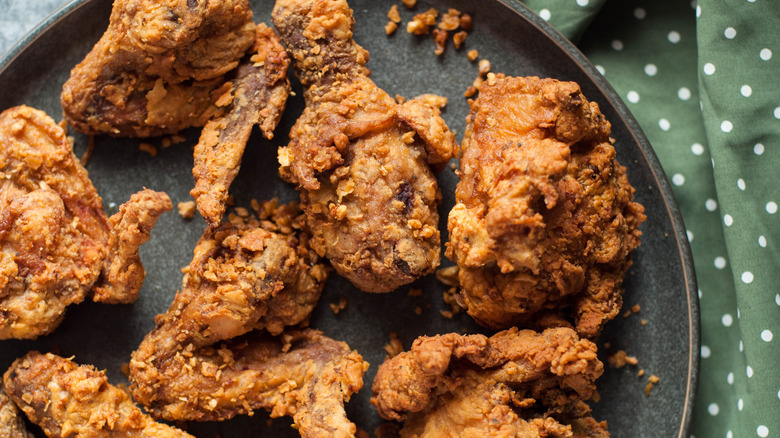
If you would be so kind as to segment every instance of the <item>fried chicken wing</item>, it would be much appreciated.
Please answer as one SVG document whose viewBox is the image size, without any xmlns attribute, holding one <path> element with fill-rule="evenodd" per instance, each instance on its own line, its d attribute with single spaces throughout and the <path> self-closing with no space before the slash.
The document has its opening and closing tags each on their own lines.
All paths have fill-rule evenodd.
<svg viewBox="0 0 780 438">
<path fill-rule="evenodd" d="M 110 384 L 105 374 L 91 366 L 80 366 L 70 360 L 51 354 L 32 352 L 14 362 L 3 377 L 9 396 L 22 410 L 32 422 L 40 426 L 48 437 L 150 437 L 193 437 L 179 429 L 157 422 L 136 407 L 126 392 Z"/>
<path fill-rule="evenodd" d="M 2 381 L 0 381 L 0 438 L 34 438 L 34 435 L 30 433 L 27 429 L 21 412 L 13 402 L 6 394 Z"/>
<path fill-rule="evenodd" d="M 224 75 L 237 67 L 240 60 L 255 41 L 255 29 L 248 0 L 211 1 L 207 0 L 115 0 L 108 29 L 85 59 L 72 70 L 70 79 L 64 84 L 61 101 L 67 121 L 79 131 L 88 134 L 107 134 L 126 137 L 143 137 L 174 133 L 191 126 L 202 126 L 218 111 L 215 102 L 225 81 Z"/>
<path fill-rule="evenodd" d="M 488 338 L 482 335 L 463 336 L 453 333 L 416 339 L 410 350 L 385 361 L 380 367 L 374 381 L 372 403 L 383 418 L 390 420 L 406 420 L 400 436 L 427 438 L 443 436 L 477 437 L 494 436 L 607 438 L 606 423 L 598 423 L 589 416 L 590 410 L 584 401 L 590 399 L 595 391 L 594 381 L 603 373 L 603 365 L 597 357 L 595 344 L 585 339 L 580 339 L 573 330 L 566 328 L 548 329 L 541 333 L 513 328 Z"/>
<path fill-rule="evenodd" d="M 195 187 L 191 192 L 201 214 L 212 227 L 218 225 L 224 213 L 228 190 L 239 169 L 244 150 L 254 125 L 259 124 L 264 136 L 269 139 L 273 139 L 273 132 L 281 117 L 290 89 L 287 74 L 289 59 L 275 32 L 263 24 L 257 26 L 257 39 L 252 57 L 238 68 L 230 90 L 226 94 L 230 101 L 229 108 L 224 116 L 214 118 L 207 123 L 194 150 L 194 171 Z"/>
<path fill-rule="evenodd" d="M 81 302 L 97 282 L 101 285 L 95 295 L 95 301 L 129 302 L 135 299 L 142 282 L 144 272 L 138 259 L 138 246 L 148 239 L 149 232 L 158 216 L 172 207 L 166 194 L 147 190 L 138 194 L 110 220 L 102 209 L 102 201 L 85 170 L 72 153 L 72 147 L 61 128 L 43 112 L 24 106 L 6 110 L 0 115 L 0 215 L 0 339 L 33 338 L 51 332 L 60 322 L 68 305 Z"/>
<path fill-rule="evenodd" d="M 272 416 L 291 415 L 303 436 L 353 436 L 356 428 L 346 417 L 342 403 L 362 387 L 362 375 L 367 366 L 359 354 L 342 342 L 334 341 L 313 330 L 284 331 L 286 327 L 305 323 L 319 298 L 328 270 L 308 248 L 306 231 L 298 235 L 304 217 L 293 205 L 278 208 L 265 206 L 264 211 L 274 210 L 269 220 L 239 224 L 225 223 L 214 229 L 207 229 L 197 246 L 192 263 L 185 271 L 182 291 L 178 293 L 167 313 L 158 317 L 156 327 L 133 354 L 130 364 L 131 390 L 136 400 L 145 405 L 154 416 L 171 420 L 221 420 L 262 408 L 270 410 Z"/>
<path fill-rule="evenodd" d="M 447 256 L 458 264 L 460 285 L 459 302 L 482 325 L 498 329 L 520 324 L 528 326 L 566 325 L 565 317 L 573 321 L 579 335 L 591 338 L 598 336 L 605 323 L 616 316 L 622 304 L 622 279 L 631 263 L 630 252 L 640 244 L 640 225 L 645 219 L 643 206 L 633 201 L 634 188 L 627 181 L 625 167 L 618 164 L 610 135 L 611 126 L 600 112 L 597 104 L 586 101 L 577 83 L 535 78 L 516 78 L 497 75 L 485 82 L 472 106 L 462 147 L 461 178 L 456 191 L 456 206 L 450 211 L 448 226 L 451 240 L 447 244 Z"/>
<path fill-rule="evenodd" d="M 273 10 L 273 20 L 292 59 L 297 76 L 303 84 L 306 108 L 290 132 L 290 145 L 279 149 L 280 174 L 284 179 L 297 185 L 313 236 L 312 245 L 319 254 L 328 258 L 339 273 L 363 290 L 371 292 L 388 292 L 431 272 L 439 265 L 439 239 L 437 206 L 441 197 L 431 166 L 439 169 L 455 155 L 458 145 L 440 115 L 439 108 L 429 105 L 424 98 L 414 99 L 400 105 L 368 78 L 368 52 L 352 40 L 354 17 L 345 0 L 278 0 Z"/>
</svg>

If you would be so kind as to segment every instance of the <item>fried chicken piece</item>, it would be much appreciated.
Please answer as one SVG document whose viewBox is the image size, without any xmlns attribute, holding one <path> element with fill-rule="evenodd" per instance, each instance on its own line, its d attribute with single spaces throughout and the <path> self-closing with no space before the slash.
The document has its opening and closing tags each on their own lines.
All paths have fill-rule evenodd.
<svg viewBox="0 0 780 438">
<path fill-rule="evenodd" d="M 85 59 L 73 69 L 63 88 L 61 101 L 67 121 L 79 131 L 88 134 L 106 133 L 114 136 L 143 137 L 174 133 L 191 126 L 203 126 L 217 111 L 214 101 L 225 81 L 223 75 L 234 69 L 255 40 L 255 29 L 248 0 L 211 1 L 207 0 L 115 0 L 108 29 Z"/>
<path fill-rule="evenodd" d="M 151 231 L 159 217 L 164 213 L 172 210 L 172 204 L 170 199 L 165 193 L 146 190 L 133 194 L 128 202 L 120 206 L 119 212 L 109 218 L 111 230 L 108 236 L 106 259 L 99 278 L 92 291 L 92 299 L 96 302 L 119 303 L 130 303 L 136 300 L 145 276 L 145 271 L 140 259 L 139 247 L 150 238 Z"/>
<path fill-rule="evenodd" d="M 193 437 L 179 429 L 157 422 L 136 407 L 126 392 L 108 383 L 107 375 L 93 367 L 84 365 L 80 366 L 70 360 L 51 354 L 32 352 L 14 362 L 3 377 L 9 396 L 22 410 L 32 422 L 40 426 L 48 437 L 76 436 L 81 437 Z"/>
<path fill-rule="evenodd" d="M 207 229 L 196 247 L 193 261 L 185 271 L 183 286 L 166 314 L 158 316 L 156 327 L 133 354 L 130 364 L 131 392 L 156 417 L 172 420 L 221 420 L 262 408 L 270 410 L 272 417 L 291 415 L 303 436 L 354 436 L 355 426 L 346 417 L 343 402 L 362 387 L 362 375 L 368 365 L 344 343 L 332 340 L 313 330 L 283 332 L 286 327 L 305 324 L 319 297 L 327 275 L 327 268 L 308 247 L 306 231 L 295 237 L 304 217 L 293 205 L 276 208 L 271 220 L 241 224 L 224 223 L 215 229 Z"/>
<path fill-rule="evenodd" d="M 68 305 L 81 302 L 96 283 L 101 284 L 94 297 L 95 301 L 118 302 L 132 302 L 137 296 L 144 274 L 138 258 L 138 246 L 148 239 L 149 232 L 158 216 L 172 207 L 166 194 L 147 190 L 137 194 L 110 221 L 102 207 L 102 201 L 88 177 L 87 172 L 72 153 L 72 147 L 61 128 L 43 112 L 29 107 L 19 106 L 0 113 L 0 203 L 0 325 L 0 339 L 17 338 L 33 338 L 51 332 L 60 322 Z"/>
<path fill-rule="evenodd" d="M 626 178 L 625 167 L 618 164 L 610 135 L 611 126 L 600 112 L 597 104 L 586 100 L 577 84 L 550 79 L 505 77 L 499 74 L 488 78 L 472 106 L 462 147 L 461 178 L 456 191 L 456 205 L 450 213 L 448 224 L 451 241 L 447 243 L 447 256 L 458 264 L 460 286 L 459 303 L 482 325 L 495 329 L 519 325 L 533 326 L 568 325 L 564 316 L 573 321 L 579 334 L 589 338 L 598 336 L 605 323 L 618 315 L 622 302 L 621 281 L 631 263 L 630 252 L 640 244 L 639 226 L 645 219 L 643 206 L 633 201 L 634 190 Z"/>
<path fill-rule="evenodd" d="M 441 117 L 439 110 L 420 97 L 399 105 L 367 77 L 368 52 L 352 40 L 354 18 L 345 0 L 278 0 L 273 11 L 273 20 L 292 59 L 297 76 L 303 84 L 306 108 L 290 132 L 290 145 L 279 149 L 280 174 L 284 179 L 297 185 L 313 236 L 312 246 L 319 254 L 328 258 L 337 271 L 358 287 L 369 292 L 388 292 L 431 272 L 439 265 L 439 239 L 437 206 L 441 197 L 432 168 L 440 170 L 457 152 L 457 143 Z"/>
<path fill-rule="evenodd" d="M 586 339 L 580 339 L 573 330 L 566 328 L 552 328 L 541 333 L 513 328 L 488 337 L 481 335 L 464 336 L 453 333 L 416 339 L 410 350 L 385 361 L 379 368 L 372 388 L 374 395 L 370 400 L 383 418 L 390 420 L 406 420 L 400 436 L 428 438 L 442 436 L 482 437 L 489 436 L 556 437 L 561 438 L 609 437 L 605 422 L 599 424 L 589 416 L 590 409 L 584 402 L 592 397 L 595 391 L 595 381 L 603 372 L 603 365 L 597 357 L 595 344 Z"/>
<path fill-rule="evenodd" d="M 0 383 L 0 438 L 34 438 L 34 435 L 27 430 L 21 411 L 18 408 L 7 396 L 1 380 Z"/>
<path fill-rule="evenodd" d="M 211 226 L 218 226 L 224 213 L 228 190 L 239 169 L 244 150 L 254 125 L 259 124 L 264 136 L 270 140 L 283 112 L 290 89 L 287 74 L 289 59 L 275 32 L 263 24 L 257 26 L 257 40 L 252 51 L 254 55 L 246 62 L 239 66 L 230 91 L 217 101 L 221 104 L 222 99 L 228 98 L 230 103 L 224 116 L 213 119 L 207 123 L 194 150 L 194 171 L 195 187 L 191 192 L 197 203 L 198 210 Z"/>
</svg>

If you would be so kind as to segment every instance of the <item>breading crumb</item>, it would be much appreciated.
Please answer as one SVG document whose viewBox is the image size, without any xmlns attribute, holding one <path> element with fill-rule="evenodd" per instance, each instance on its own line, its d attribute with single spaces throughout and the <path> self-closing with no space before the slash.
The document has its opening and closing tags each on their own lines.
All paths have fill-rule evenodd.
<svg viewBox="0 0 780 438">
<path fill-rule="evenodd" d="M 642 326 L 647 325 L 648 321 L 645 319 L 641 319 L 640 323 Z"/>
<path fill-rule="evenodd" d="M 452 31 L 457 29 L 460 25 L 460 20 L 461 12 L 456 9 L 450 8 L 447 13 L 443 14 L 441 19 L 437 26 L 440 29 L 444 31 Z"/>
<path fill-rule="evenodd" d="M 402 0 L 402 2 L 406 7 L 410 9 L 414 7 L 416 4 L 417 0 Z"/>
<path fill-rule="evenodd" d="M 385 26 L 385 31 L 387 35 L 391 35 L 392 34 L 397 30 L 398 26 L 395 22 L 391 21 L 389 21 Z"/>
<path fill-rule="evenodd" d="M 465 41 L 466 38 L 468 34 L 464 31 L 456 32 L 453 36 L 453 42 L 456 49 L 460 49 L 460 48 Z"/>
<path fill-rule="evenodd" d="M 156 147 L 149 143 L 145 143 L 145 142 L 139 144 L 139 150 L 140 150 L 148 154 L 153 157 L 155 157 L 158 155 L 158 151 Z"/>
<path fill-rule="evenodd" d="M 430 33 L 430 27 L 436 24 L 436 19 L 438 15 L 438 11 L 434 8 L 430 8 L 428 11 L 414 16 L 413 20 L 407 23 L 407 32 L 416 35 L 424 35 Z"/>
<path fill-rule="evenodd" d="M 453 162 L 454 163 L 450 163 L 450 167 L 452 170 L 456 170 L 457 169 L 457 165 Z"/>
<path fill-rule="evenodd" d="M 656 385 L 660 380 L 657 376 L 653 375 L 652 375 L 648 378 L 648 382 L 645 388 L 644 392 L 647 397 L 650 393 L 655 383 Z"/>
<path fill-rule="evenodd" d="M 456 296 L 457 292 L 457 287 L 451 287 L 443 292 L 443 301 L 451 307 L 450 315 L 457 315 L 464 309 L 458 304 Z"/>
<path fill-rule="evenodd" d="M 475 87 L 472 85 L 471 87 L 470 85 L 464 93 L 464 97 L 471 97 L 475 95 L 477 91 Z"/>
<path fill-rule="evenodd" d="M 127 377 L 130 375 L 129 364 L 130 363 L 124 362 L 121 365 L 121 373 Z"/>
<path fill-rule="evenodd" d="M 491 70 L 491 65 L 490 61 L 486 59 L 483 59 L 479 61 L 478 66 L 478 70 L 479 76 L 486 76 Z"/>
<path fill-rule="evenodd" d="M 387 13 L 387 17 L 391 20 L 391 22 L 397 23 L 401 23 L 401 19 L 399 11 L 397 5 L 393 4 Z"/>
<path fill-rule="evenodd" d="M 464 31 L 469 32 L 474 29 L 473 28 L 473 20 L 471 16 L 472 15 L 465 13 L 467 14 L 462 14 L 460 17 L 460 26 Z"/>
<path fill-rule="evenodd" d="M 660 380 L 660 378 L 659 377 L 655 375 L 651 375 L 648 379 L 650 382 L 655 384 L 659 382 Z"/>
<path fill-rule="evenodd" d="M 397 333 L 391 331 L 390 335 L 390 339 L 389 343 L 385 344 L 384 349 L 387 353 L 389 358 L 394 357 L 402 352 L 403 352 L 403 345 Z"/>
<path fill-rule="evenodd" d="M 640 306 L 638 303 L 631 308 L 631 311 L 634 313 L 638 313 L 640 310 Z"/>
<path fill-rule="evenodd" d="M 333 315 L 338 315 L 340 312 L 346 308 L 348 302 L 346 298 L 341 298 L 338 303 L 333 303 L 329 304 L 331 311 L 335 314 Z"/>
<path fill-rule="evenodd" d="M 453 317 L 453 312 L 450 311 L 440 310 L 440 314 L 445 318 L 448 319 L 452 319 Z"/>
<path fill-rule="evenodd" d="M 193 218 L 196 209 L 196 205 L 194 201 L 187 201 L 185 202 L 180 202 L 177 204 L 178 212 L 181 217 L 185 219 L 189 219 Z"/>
<path fill-rule="evenodd" d="M 632 315 L 632 314 L 631 310 L 626 310 L 623 314 L 622 316 L 625 318 L 627 318 Z"/>
<path fill-rule="evenodd" d="M 467 52 L 467 57 L 469 60 L 470 61 L 475 61 L 478 57 L 479 55 L 477 50 L 476 49 L 472 49 Z"/>
<path fill-rule="evenodd" d="M 421 315 L 422 313 L 422 308 L 419 306 L 417 306 L 416 308 L 415 306 L 414 313 L 417 315 Z"/>
<path fill-rule="evenodd" d="M 637 374 L 638 377 L 642 377 L 645 373 L 645 370 L 644 369 L 640 369 Z"/>
<path fill-rule="evenodd" d="M 625 351 L 621 350 L 612 355 L 608 356 L 607 360 L 610 366 L 617 368 L 621 368 L 627 365 L 636 365 L 638 362 L 637 358 L 632 356 L 628 356 Z"/>
</svg>

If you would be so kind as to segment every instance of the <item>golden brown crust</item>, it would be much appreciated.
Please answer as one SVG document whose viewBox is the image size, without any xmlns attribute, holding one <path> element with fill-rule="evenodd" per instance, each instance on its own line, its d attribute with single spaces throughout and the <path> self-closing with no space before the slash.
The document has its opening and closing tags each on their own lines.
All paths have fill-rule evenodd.
<svg viewBox="0 0 780 438">
<path fill-rule="evenodd" d="M 32 422 L 40 426 L 48 437 L 78 436 L 83 437 L 193 437 L 173 427 L 156 422 L 134 405 L 127 393 L 109 383 L 105 374 L 91 366 L 79 366 L 70 360 L 51 354 L 32 352 L 14 362 L 3 378 L 10 398 L 17 404 Z"/>
<path fill-rule="evenodd" d="M 278 0 L 273 12 L 273 20 L 291 56 L 297 75 L 305 87 L 304 94 L 307 106 L 290 133 L 291 143 L 279 151 L 280 173 L 284 179 L 298 185 L 302 203 L 312 235 L 312 246 L 319 254 L 328 258 L 339 273 L 363 290 L 371 292 L 388 292 L 431 272 L 439 265 L 438 204 L 441 196 L 431 166 L 439 168 L 456 154 L 457 143 L 439 114 L 439 110 L 421 98 L 399 105 L 367 77 L 368 53 L 352 39 L 353 15 L 345 0 Z"/>
<path fill-rule="evenodd" d="M 384 419 L 406 420 L 400 436 L 411 437 L 463 436 L 468 437 L 496 436 L 551 437 L 608 437 L 605 423 L 596 423 L 589 415 L 589 408 L 582 402 L 591 398 L 595 391 L 595 380 L 603 373 L 603 365 L 597 358 L 595 344 L 585 339 L 580 339 L 573 330 L 566 328 L 548 329 L 541 333 L 513 328 L 488 338 L 482 335 L 463 336 L 453 333 L 417 339 L 410 350 L 385 361 L 379 368 L 372 389 L 374 394 L 371 401 Z"/>
<path fill-rule="evenodd" d="M 254 126 L 258 123 L 266 138 L 273 139 L 273 132 L 281 117 L 290 89 L 287 74 L 289 59 L 275 32 L 263 24 L 258 24 L 257 37 L 252 57 L 239 66 L 229 91 L 218 99 L 219 104 L 225 107 L 225 114 L 208 121 L 194 150 L 194 171 L 195 187 L 190 193 L 195 199 L 199 210 L 210 226 L 217 226 L 222 219 L 230 185 L 238 172 L 245 147 Z M 228 104 L 223 105 L 221 100 L 229 100 Z"/>
<path fill-rule="evenodd" d="M 362 376 L 367 364 L 345 344 L 325 337 L 313 330 L 285 331 L 285 327 L 305 324 L 321 293 L 328 270 L 308 247 L 306 232 L 300 233 L 304 217 L 295 205 L 278 206 L 268 202 L 261 209 L 261 220 L 223 224 L 214 229 L 207 229 L 196 247 L 193 261 L 185 271 L 183 286 L 166 314 L 157 317 L 157 325 L 133 354 L 130 364 L 131 392 L 155 416 L 171 420 L 221 420 L 262 408 L 270 410 L 273 416 L 291 415 L 304 436 L 352 436 L 356 426 L 347 420 L 342 403 L 362 386 Z"/>
<path fill-rule="evenodd" d="M 88 177 L 87 173 L 75 157 L 63 130 L 43 112 L 24 106 L 9 109 L 0 114 L 0 161 L 2 167 L 0 238 L 2 245 L 2 259 L 0 263 L 0 339 L 17 338 L 33 338 L 50 332 L 59 324 L 66 306 L 80 302 L 97 279 L 105 256 L 105 241 L 110 225 L 102 207 L 102 201 Z"/>
<path fill-rule="evenodd" d="M 66 118 L 78 131 L 88 134 L 106 133 L 117 136 L 144 137 L 176 132 L 191 126 L 203 126 L 217 110 L 214 93 L 224 84 L 223 75 L 234 69 L 255 38 L 255 28 L 248 0 L 167 0 L 163 1 L 141 0 L 116 0 L 114 4 L 108 29 L 86 58 L 72 70 L 70 79 L 64 85 L 61 100 Z"/>
<path fill-rule="evenodd" d="M 59 324 L 68 305 L 81 302 L 99 278 L 101 271 L 106 270 L 105 280 L 121 287 L 123 297 L 114 301 L 128 302 L 135 298 L 143 277 L 143 270 L 137 257 L 137 247 L 146 239 L 156 217 L 165 210 L 165 194 L 155 193 L 156 202 L 133 205 L 127 220 L 110 222 L 102 208 L 102 201 L 85 170 L 76 158 L 62 128 L 43 112 L 29 107 L 21 106 L 4 111 L 0 118 L 0 204 L 0 339 L 17 338 L 31 339 L 49 333 Z M 96 295 L 96 300 L 111 301 L 106 290 Z M 125 280 L 133 280 L 127 284 L 118 284 Z M 115 240 L 121 236 L 129 241 Z M 122 205 L 121 209 L 124 213 L 128 207 Z M 133 271 L 123 271 L 131 266 Z"/>
<path fill-rule="evenodd" d="M 145 276 L 145 271 L 141 262 L 139 251 L 140 246 L 150 238 L 151 231 L 159 217 L 164 213 L 172 210 L 172 203 L 167 194 L 146 189 L 132 195 L 128 202 L 121 205 L 118 212 L 109 218 L 111 228 L 107 242 L 107 255 L 98 281 L 92 290 L 92 298 L 94 302 L 119 303 L 131 303 L 136 300 Z"/>
<path fill-rule="evenodd" d="M 628 182 L 624 167 L 617 163 L 608 124 L 595 103 L 587 102 L 576 83 L 536 78 L 514 78 L 499 75 L 489 77 L 472 107 L 464 140 L 461 162 L 461 179 L 456 192 L 457 204 L 450 213 L 448 224 L 451 240 L 447 245 L 447 255 L 460 266 L 460 302 L 479 323 L 495 329 L 521 324 L 528 326 L 566 325 L 560 316 L 569 316 L 582 336 L 597 337 L 604 324 L 618 313 L 622 302 L 621 280 L 631 263 L 630 252 L 639 245 L 641 232 L 638 228 L 645 218 L 642 205 L 632 201 L 634 190 Z M 560 312 L 566 306 L 574 307 L 570 315 Z"/>
<path fill-rule="evenodd" d="M 27 430 L 22 413 L 14 403 L 7 396 L 1 380 L 0 383 L 0 438 L 34 438 L 34 435 Z"/>
</svg>

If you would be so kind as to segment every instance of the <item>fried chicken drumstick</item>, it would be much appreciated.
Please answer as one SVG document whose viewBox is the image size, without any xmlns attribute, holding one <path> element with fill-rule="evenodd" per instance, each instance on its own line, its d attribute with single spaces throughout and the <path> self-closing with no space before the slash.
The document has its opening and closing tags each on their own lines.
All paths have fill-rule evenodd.
<svg viewBox="0 0 780 438">
<path fill-rule="evenodd" d="M 470 437 L 503 436 L 573 438 L 607 438 L 606 422 L 598 423 L 589 416 L 590 409 L 584 402 L 592 397 L 596 389 L 594 382 L 603 372 L 603 366 L 597 357 L 595 343 L 578 337 L 570 328 L 552 328 L 541 333 L 513 328 L 488 338 L 482 335 L 463 336 L 453 333 L 416 339 L 410 350 L 385 361 L 380 367 L 374 381 L 372 403 L 383 418 L 390 420 L 406 420 L 400 436 L 427 438 L 451 436 Z"/>
<path fill-rule="evenodd" d="M 351 38 L 354 21 L 351 9 L 344 0 L 278 0 L 273 11 L 273 20 L 290 55 L 297 75 L 303 85 L 306 108 L 290 132 L 290 145 L 279 149 L 280 173 L 285 180 L 297 184 L 313 237 L 312 246 L 319 254 L 328 258 L 337 271 L 359 288 L 369 292 L 388 292 L 431 272 L 439 265 L 439 239 L 437 206 L 441 197 L 431 166 L 440 170 L 457 152 L 457 143 L 441 117 L 438 109 L 419 97 L 400 105 L 368 78 L 368 53 Z"/>
<path fill-rule="evenodd" d="M 192 436 L 176 428 L 156 422 L 137 407 L 126 392 L 108 383 L 107 375 L 91 366 L 79 366 L 70 360 L 51 354 L 32 352 L 15 361 L 3 377 L 9 396 L 22 410 L 32 422 L 40 426 L 48 437 L 136 437 L 193 438 Z"/>
<path fill-rule="evenodd" d="M 328 270 L 309 249 L 305 231 L 296 237 L 305 217 L 291 205 L 278 208 L 266 205 L 264 212 L 273 211 L 271 219 L 258 223 L 223 224 L 215 229 L 207 229 L 196 248 L 193 261 L 185 271 L 183 286 L 167 313 L 158 317 L 156 327 L 133 354 L 130 364 L 131 390 L 135 399 L 144 405 L 153 416 L 170 420 L 221 420 L 262 408 L 270 410 L 272 417 L 291 415 L 303 437 L 354 436 L 356 427 L 346 417 L 343 402 L 362 387 L 362 375 L 368 365 L 344 343 L 330 339 L 311 329 L 297 330 L 284 328 L 306 322 L 321 293 Z"/>
<path fill-rule="evenodd" d="M 458 264 L 460 286 L 459 303 L 482 325 L 495 329 L 519 325 L 567 325 L 562 316 L 572 320 L 579 334 L 589 338 L 597 337 L 605 323 L 617 315 L 622 304 L 622 278 L 631 264 L 630 252 L 640 244 L 639 226 L 645 219 L 643 206 L 633 201 L 634 190 L 626 178 L 625 168 L 617 163 L 610 135 L 611 126 L 600 112 L 597 104 L 586 101 L 577 84 L 550 79 L 505 77 L 499 74 L 485 82 L 472 106 L 462 147 L 461 178 L 456 191 L 456 206 L 450 211 L 448 226 L 451 240 L 447 245 L 447 256 Z"/>
<path fill-rule="evenodd" d="M 0 339 L 17 338 L 31 339 L 51 332 L 60 322 L 68 305 L 81 302 L 92 289 L 94 302 L 129 303 L 136 299 L 145 274 L 138 255 L 138 247 L 146 241 L 158 217 L 173 207 L 166 193 L 145 190 L 136 194 L 109 220 L 102 208 L 102 201 L 85 170 L 73 154 L 71 145 L 62 129 L 46 114 L 33 108 L 21 106 L 4 111 L 0 116 L 0 210 Z"/>
<path fill-rule="evenodd" d="M 248 0 L 115 0 L 108 29 L 83 61 L 74 68 L 62 91 L 61 100 L 67 122 L 84 134 L 106 134 L 125 137 L 144 137 L 175 133 L 190 126 L 202 126 L 216 113 L 215 99 L 223 94 L 218 91 L 225 81 L 224 75 L 237 67 L 240 60 L 255 41 L 255 28 Z"/>
</svg>

